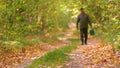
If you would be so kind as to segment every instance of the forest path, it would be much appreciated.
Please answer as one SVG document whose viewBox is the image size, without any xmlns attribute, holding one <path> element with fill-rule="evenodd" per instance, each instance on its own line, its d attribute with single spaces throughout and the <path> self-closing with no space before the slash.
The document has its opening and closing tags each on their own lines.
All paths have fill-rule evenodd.
<svg viewBox="0 0 120 68">
<path fill-rule="evenodd" d="M 70 44 L 70 41 L 67 40 L 73 36 L 73 31 L 74 31 L 76 26 L 75 25 L 74 23 L 69 23 L 69 28 L 66 32 L 62 33 L 66 36 L 62 37 L 58 37 L 58 38 L 61 42 L 57 44 L 54 45 L 54 46 L 47 44 L 41 48 L 43 48 L 44 49 L 48 51 L 38 52 L 40 51 L 34 51 L 36 52 L 35 55 L 34 55 L 31 57 L 27 57 L 24 61 L 23 63 L 19 64 L 16 66 L 14 67 L 17 68 L 24 68 L 30 65 L 34 60 L 39 58 L 50 51 L 55 49 L 58 48 L 65 46 Z M 38 45 L 39 45 L 39 44 L 38 43 Z"/>
<path fill-rule="evenodd" d="M 120 54 L 118 52 L 114 52 L 113 47 L 111 45 L 105 44 L 100 44 L 103 42 L 99 41 L 97 40 L 99 39 L 95 39 L 91 38 L 90 40 L 89 38 L 88 45 L 82 45 L 78 46 L 78 48 L 70 54 L 69 55 L 71 59 L 71 61 L 63 65 L 61 68 L 120 68 Z"/>
</svg>

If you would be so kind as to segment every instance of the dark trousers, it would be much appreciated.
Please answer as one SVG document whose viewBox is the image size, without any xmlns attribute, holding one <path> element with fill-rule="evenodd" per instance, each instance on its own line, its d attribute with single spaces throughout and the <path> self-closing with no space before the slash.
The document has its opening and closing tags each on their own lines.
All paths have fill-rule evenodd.
<svg viewBox="0 0 120 68">
<path fill-rule="evenodd" d="M 80 31 L 81 41 L 83 45 L 84 43 L 87 44 L 88 34 L 88 28 L 80 28 Z"/>
</svg>

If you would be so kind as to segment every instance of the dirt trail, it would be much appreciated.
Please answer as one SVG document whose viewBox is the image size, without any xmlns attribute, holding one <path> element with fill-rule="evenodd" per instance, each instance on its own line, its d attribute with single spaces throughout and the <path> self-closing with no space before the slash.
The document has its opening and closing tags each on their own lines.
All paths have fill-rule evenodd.
<svg viewBox="0 0 120 68">
<path fill-rule="evenodd" d="M 39 58 L 48 52 L 57 48 L 59 48 L 67 45 L 71 43 L 67 40 L 67 39 L 71 37 L 73 33 L 73 30 L 75 30 L 75 24 L 71 23 L 70 22 L 69 27 L 70 29 L 66 32 L 64 33 L 65 37 L 63 38 L 58 38 L 61 42 L 61 43 L 54 45 L 56 46 L 52 46 L 50 45 L 49 47 L 47 43 L 47 47 L 48 49 L 46 50 L 50 50 L 42 53 L 37 53 L 39 54 L 32 56 L 34 57 L 27 57 L 25 61 L 23 63 L 19 64 L 16 66 L 14 67 L 17 68 L 24 68 L 32 63 L 35 59 Z M 44 48 L 46 48 L 45 46 Z"/>
<path fill-rule="evenodd" d="M 88 45 L 79 45 L 77 49 L 72 52 L 73 53 L 67 54 L 69 55 L 71 59 L 70 62 L 68 62 L 63 65 L 59 66 L 59 68 L 120 68 L 120 54 L 118 52 L 114 52 L 114 51 L 111 45 L 107 44 L 102 44 L 102 42 L 97 39 L 90 38 L 88 41 Z M 73 32 L 75 29 L 75 24 L 71 23 L 69 25 L 70 29 L 71 30 L 69 30 L 65 33 L 65 37 L 64 38 L 60 38 L 58 39 L 64 42 L 60 44 L 56 44 L 59 46 L 63 46 L 70 43 L 67 39 L 69 38 L 73 38 Z M 26 67 L 26 66 L 31 64 L 33 60 L 34 60 L 41 57 L 41 56 L 45 54 L 40 54 L 37 56 L 36 54 L 36 56 L 29 59 L 25 61 L 25 62 L 15 68 L 22 68 Z M 53 49 L 55 49 L 54 46 Z"/>
<path fill-rule="evenodd" d="M 61 68 L 120 68 L 120 54 L 118 52 L 114 52 L 112 46 L 111 46 L 107 44 L 108 45 L 102 44 L 101 43 L 101 42 L 96 39 L 89 39 L 88 44 L 89 45 L 82 45 L 78 46 L 78 48 L 70 54 L 69 55 L 71 59 L 71 61 L 63 65 Z"/>
</svg>

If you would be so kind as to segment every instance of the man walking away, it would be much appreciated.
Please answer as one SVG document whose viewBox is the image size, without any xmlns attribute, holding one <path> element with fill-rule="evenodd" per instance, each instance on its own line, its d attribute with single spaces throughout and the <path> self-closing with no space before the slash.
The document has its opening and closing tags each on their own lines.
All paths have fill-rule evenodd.
<svg viewBox="0 0 120 68">
<path fill-rule="evenodd" d="M 92 29 L 92 25 L 89 18 L 89 15 L 86 14 L 83 8 L 80 9 L 81 12 L 78 16 L 78 17 L 77 21 L 76 26 L 78 30 L 78 25 L 80 22 L 80 33 L 82 45 L 86 44 L 87 46 L 88 33 L 88 23 Z"/>
</svg>

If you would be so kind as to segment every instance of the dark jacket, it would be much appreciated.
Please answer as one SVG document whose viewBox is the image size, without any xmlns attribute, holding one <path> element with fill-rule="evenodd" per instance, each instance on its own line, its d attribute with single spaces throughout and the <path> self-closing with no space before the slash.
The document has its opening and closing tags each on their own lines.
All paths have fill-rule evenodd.
<svg viewBox="0 0 120 68">
<path fill-rule="evenodd" d="M 80 22 L 80 28 L 88 28 L 88 23 L 92 28 L 92 24 L 91 23 L 88 15 L 84 13 L 85 14 L 80 14 L 78 15 L 77 24 L 76 23 L 78 29 L 78 25 Z"/>
</svg>

